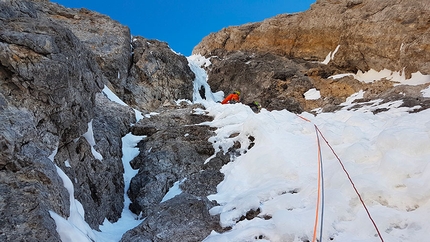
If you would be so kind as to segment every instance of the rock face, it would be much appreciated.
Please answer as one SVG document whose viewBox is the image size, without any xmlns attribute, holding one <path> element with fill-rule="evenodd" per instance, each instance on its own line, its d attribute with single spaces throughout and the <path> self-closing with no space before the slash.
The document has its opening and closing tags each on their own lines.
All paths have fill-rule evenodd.
<svg viewBox="0 0 430 242">
<path fill-rule="evenodd" d="M 318 108 L 325 112 L 330 112 L 341 108 L 340 104 L 353 94 L 362 90 L 366 92 L 361 102 L 364 102 L 381 98 L 385 102 L 396 100 L 403 100 L 403 106 L 412 107 L 417 105 L 422 107 L 418 111 L 430 107 L 430 99 L 422 97 L 421 90 L 425 89 L 428 84 L 413 86 L 395 85 L 395 82 L 383 80 L 372 83 L 366 83 L 358 81 L 351 76 L 346 76 L 336 80 L 328 77 L 340 71 L 332 66 L 314 62 L 310 62 L 299 59 L 291 59 L 270 53 L 256 52 L 232 51 L 211 58 L 212 65 L 207 67 L 208 81 L 213 91 L 221 90 L 230 93 L 236 90 L 241 90 L 241 103 L 250 103 L 257 100 L 265 108 L 269 110 L 279 110 L 286 109 L 294 113 L 309 112 Z M 320 92 L 320 97 L 316 99 L 307 99 L 305 93 L 313 89 Z"/>
<path fill-rule="evenodd" d="M 296 14 L 287 14 L 279 15 L 261 22 L 223 29 L 206 37 L 193 50 L 194 54 L 201 54 L 211 59 L 213 65 L 208 67 L 208 82 L 215 91 L 221 90 L 228 93 L 238 89 L 242 91 L 242 100 L 245 104 L 256 100 L 269 110 L 287 109 L 293 112 L 311 111 L 319 107 L 323 111 L 334 111 L 351 95 L 361 90 L 365 91 L 363 102 L 375 99 L 381 99 L 385 102 L 402 99 L 405 106 L 419 105 L 424 109 L 430 106 L 428 98 L 423 98 L 420 92 L 427 85 L 422 85 L 415 88 L 394 86 L 394 82 L 383 80 L 372 83 L 359 82 L 351 76 L 335 79 L 327 78 L 333 75 L 361 71 L 390 69 L 404 74 L 406 78 L 410 78 L 412 73 L 430 74 L 430 4 L 426 0 L 414 1 L 396 1 L 384 2 L 376 0 L 332 1 L 316 1 L 308 11 Z M 320 92 L 320 98 L 307 100 L 305 93 L 313 89 Z"/>
<path fill-rule="evenodd" d="M 130 164 L 135 169 L 139 169 L 139 173 L 132 179 L 128 194 L 132 202 L 130 206 L 131 211 L 137 214 L 141 213 L 145 216 L 150 213 L 153 206 L 161 202 L 162 199 L 175 182 L 180 181 L 192 174 L 202 172 L 203 162 L 213 154 L 214 150 L 211 143 L 207 141 L 212 134 L 207 126 L 197 125 L 210 118 L 200 115 L 188 115 L 192 110 L 190 107 L 185 109 L 178 109 L 153 116 L 148 119 L 143 119 L 133 126 L 132 133 L 136 135 L 147 135 L 148 137 L 139 144 L 140 154 Z M 219 173 L 218 178 L 218 182 L 222 181 L 222 177 Z"/>
<path fill-rule="evenodd" d="M 53 211 L 64 218 L 68 218 L 70 210 L 69 195 L 57 171 L 57 167 L 64 171 L 74 185 L 74 198 L 81 202 L 85 210 L 85 220 L 95 230 L 106 218 L 113 223 L 120 217 L 124 202 L 123 198 L 124 190 L 121 138 L 130 131 L 130 125 L 136 122 L 135 113 L 132 108 L 111 102 L 100 91 L 107 85 L 131 106 L 147 112 L 178 99 L 191 99 L 193 74 L 188 67 L 185 57 L 174 54 L 165 43 L 140 39 L 133 44 L 136 54 L 134 56 L 129 29 L 105 16 L 83 9 L 68 9 L 47 1 L 22 1 L 8 0 L 0 2 L 0 98 L 0 210 L 2 215 L 0 219 L 0 241 L 60 241 L 56 226 L 48 211 Z M 87 138 L 94 138 L 94 146 Z M 153 46 L 147 46 L 145 41 L 151 42 Z"/>
<path fill-rule="evenodd" d="M 182 99 L 192 100 L 193 87 L 192 83 L 195 77 L 188 65 L 188 62 L 184 56 L 178 55 L 171 50 L 166 43 L 161 42 L 154 40 L 150 40 L 140 37 L 135 37 L 132 42 L 133 50 L 133 64 L 131 67 L 127 82 L 124 86 L 124 92 L 123 100 L 132 105 L 144 110 L 154 110 L 159 107 L 171 103 L 175 100 Z"/>
<path fill-rule="evenodd" d="M 55 230 L 55 224 L 47 212 L 51 210 L 65 217 L 69 215 L 69 195 L 56 171 L 55 164 L 48 158 L 58 147 L 62 147 L 87 130 L 87 124 L 94 115 L 95 96 L 103 84 L 98 66 L 93 62 L 94 57 L 71 31 L 62 26 L 43 18 L 38 18 L 39 9 L 34 2 L 12 1 L 1 1 L 0 6 L 1 10 L 0 26 L 0 64 L 1 134 L 0 138 L 1 156 L 0 166 L 1 178 L 1 194 L 0 198 L 1 223 L 0 241 L 22 241 L 26 240 L 43 241 L 57 241 L 59 237 Z"/>
<path fill-rule="evenodd" d="M 313 61 L 323 61 L 328 54 L 339 48 L 335 55 L 332 65 L 344 71 L 366 71 L 372 68 L 378 71 L 385 68 L 395 71 L 400 71 L 404 69 L 407 74 L 419 71 L 424 74 L 430 74 L 430 5 L 427 0 L 407 1 L 351 0 L 346 1 L 330 0 L 318 0 L 308 11 L 297 14 L 282 14 L 261 22 L 225 28 L 204 38 L 193 50 L 194 54 L 201 54 L 205 56 L 214 56 L 226 51 L 237 51 L 268 52 L 291 58 L 298 58 Z"/>
<path fill-rule="evenodd" d="M 149 136 L 139 143 L 140 154 L 131 163 L 132 167 L 139 170 L 138 174 L 132 179 L 128 193 L 131 200 L 130 210 L 145 217 L 145 221 L 137 227 L 124 235 L 121 241 L 200 241 L 209 235 L 212 230 L 222 231 L 218 223 L 219 217 L 209 215 L 208 211 L 215 205 L 205 197 L 217 191 L 216 187 L 224 178 L 219 169 L 231 159 L 229 154 L 219 154 L 207 163 L 203 162 L 215 153 L 212 144 L 207 140 L 213 135 L 211 129 L 207 126 L 199 124 L 212 118 L 199 114 L 191 114 L 195 106 L 166 110 L 158 115 L 143 119 L 133 126 L 132 133 L 136 135 L 144 135 Z M 175 182 L 179 182 L 183 193 L 171 199 L 161 203 L 163 198 Z"/>
<path fill-rule="evenodd" d="M 111 19 L 107 16 L 91 11 L 84 9 L 67 9 L 55 4 L 46 4 L 42 14 L 51 20 L 71 30 L 76 37 L 93 53 L 96 61 L 102 71 L 104 82 L 116 92 L 118 96 L 124 95 L 124 87 L 128 76 L 132 61 L 131 48 L 131 38 L 129 28 Z"/>
<path fill-rule="evenodd" d="M 258 101 L 265 108 L 269 110 L 280 109 L 287 109 L 294 112 L 301 113 L 305 108 L 300 102 L 304 103 L 303 93 L 315 86 L 312 81 L 306 74 L 307 69 L 315 65 L 311 63 L 299 62 L 269 53 L 254 53 L 237 51 L 239 52 L 231 52 L 223 57 L 222 59 L 212 58 L 212 64 L 208 69 L 208 76 L 211 89 L 216 90 L 223 90 L 230 93 L 236 90 L 241 90 L 241 103 L 250 103 L 254 101 Z"/>
</svg>

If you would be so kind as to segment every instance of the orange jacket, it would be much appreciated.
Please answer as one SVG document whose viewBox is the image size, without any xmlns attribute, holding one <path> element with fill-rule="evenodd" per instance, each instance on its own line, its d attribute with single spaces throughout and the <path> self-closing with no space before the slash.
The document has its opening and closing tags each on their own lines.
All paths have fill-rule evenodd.
<svg viewBox="0 0 430 242">
<path fill-rule="evenodd" d="M 220 103 L 225 104 L 226 104 L 230 102 L 231 101 L 239 102 L 240 98 L 239 100 L 239 95 L 234 93 L 230 94 Z"/>
</svg>

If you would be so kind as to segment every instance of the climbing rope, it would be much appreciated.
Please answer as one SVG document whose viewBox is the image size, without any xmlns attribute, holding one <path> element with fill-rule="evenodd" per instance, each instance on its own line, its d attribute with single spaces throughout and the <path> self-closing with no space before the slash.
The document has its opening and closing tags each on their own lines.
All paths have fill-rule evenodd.
<svg viewBox="0 0 430 242">
<path fill-rule="evenodd" d="M 318 220 L 319 213 L 318 211 L 320 206 L 319 205 L 321 204 L 321 210 L 320 228 L 320 232 L 319 241 L 322 241 L 323 222 L 324 208 L 324 186 L 323 171 L 323 167 L 321 150 L 320 141 L 318 133 L 317 126 L 315 125 L 314 124 L 315 128 L 316 136 L 318 148 L 318 192 L 316 208 L 316 213 L 314 227 L 313 241 L 316 241 L 317 232 Z M 320 202 L 320 196 L 321 198 L 321 203 Z"/>
<path fill-rule="evenodd" d="M 324 190 L 322 158 L 320 142 L 320 135 L 337 159 L 343 170 L 347 176 L 353 188 L 365 210 L 377 233 L 381 241 L 384 242 L 381 234 L 376 224 L 369 211 L 355 185 L 345 167 L 343 163 L 337 154 L 322 133 L 318 127 L 314 124 L 316 134 L 318 149 L 318 192 L 317 201 L 316 216 L 315 220 L 313 238 L 312 242 L 316 242 L 317 227 L 318 223 L 319 209 L 320 200 L 321 198 L 321 217 L 320 234 L 319 241 L 322 242 L 323 221 L 324 207 Z M 308 122 L 313 123 L 309 120 L 297 114 L 296 115 L 300 118 Z M 322 198 L 319 197 L 321 193 Z"/>
<path fill-rule="evenodd" d="M 377 232 L 378 235 L 382 242 L 384 242 L 384 241 L 380 232 L 377 226 L 368 209 L 363 200 L 354 183 L 352 180 L 352 179 L 344 166 L 343 162 L 341 160 L 327 140 L 317 126 L 315 124 L 316 129 L 330 149 L 335 156 L 339 162 L 343 170 L 347 176 L 351 184 L 366 212 L 374 227 Z"/>
</svg>

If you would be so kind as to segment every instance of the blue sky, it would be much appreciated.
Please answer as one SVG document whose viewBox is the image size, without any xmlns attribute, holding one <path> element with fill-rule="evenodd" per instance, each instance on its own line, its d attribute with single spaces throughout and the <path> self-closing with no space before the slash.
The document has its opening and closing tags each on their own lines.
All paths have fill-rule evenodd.
<svg viewBox="0 0 430 242">
<path fill-rule="evenodd" d="M 193 48 L 206 36 L 212 32 L 216 32 L 225 27 L 239 25 L 252 22 L 258 22 L 282 13 L 293 13 L 307 10 L 316 0 L 221 0 L 214 1 L 208 0 L 169 0 L 165 1 L 157 0 L 150 1 L 138 0 L 90 0 L 51 0 L 67 7 L 76 8 L 86 8 L 109 16 L 130 28 L 132 35 L 144 37 L 150 39 L 156 39 L 167 42 L 173 50 L 186 56 L 190 55 Z"/>
</svg>

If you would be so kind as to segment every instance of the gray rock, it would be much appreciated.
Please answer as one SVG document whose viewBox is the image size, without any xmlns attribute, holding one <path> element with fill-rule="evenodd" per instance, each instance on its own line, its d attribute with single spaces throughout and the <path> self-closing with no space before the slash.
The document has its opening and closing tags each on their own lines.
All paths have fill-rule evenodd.
<svg viewBox="0 0 430 242">
<path fill-rule="evenodd" d="M 42 13 L 49 19 L 71 30 L 76 37 L 94 54 L 96 62 L 101 69 L 103 74 L 104 82 L 121 98 L 124 94 L 124 87 L 128 76 L 132 61 L 131 36 L 129 28 L 112 19 L 107 16 L 85 9 L 68 9 L 55 4 L 47 4 L 43 5 L 48 9 Z"/>
<path fill-rule="evenodd" d="M 0 241 L 61 241 L 55 230 L 56 226 L 48 211 L 53 210 L 66 218 L 69 214 L 69 195 L 65 189 L 52 161 L 48 159 L 48 145 L 40 141 L 34 143 L 34 139 L 38 139 L 34 114 L 30 111 L 9 106 L 0 112 L 0 217 Z"/>
<path fill-rule="evenodd" d="M 128 194 L 132 202 L 130 209 L 135 213 L 145 216 L 153 211 L 153 206 L 159 203 L 172 185 L 177 181 L 187 178 L 191 174 L 200 172 L 204 165 L 204 161 L 211 156 L 214 152 L 212 145 L 207 139 L 213 134 L 207 126 L 196 125 L 211 118 L 201 115 L 191 114 L 193 106 L 189 106 L 191 107 L 166 110 L 157 115 L 146 118 L 138 122 L 135 127 L 151 127 L 155 127 L 157 131 L 139 143 L 140 154 L 130 162 L 131 166 L 135 169 L 139 169 L 138 173 L 131 181 L 130 188 Z"/>
<path fill-rule="evenodd" d="M 96 144 L 94 148 L 104 158 L 101 160 L 96 159 L 92 153 L 91 147 L 85 138 L 81 137 L 77 140 L 65 144 L 58 152 L 55 158 L 56 162 L 74 183 L 75 191 L 75 198 L 82 203 L 85 211 L 85 220 L 93 229 L 97 229 L 106 217 L 110 222 L 115 222 L 120 218 L 124 202 L 123 196 L 124 192 L 124 182 L 123 175 L 124 171 L 122 161 L 122 142 L 121 138 L 128 133 L 130 124 L 136 122 L 134 112 L 130 107 L 120 105 L 110 101 L 102 94 L 98 93 L 96 97 L 95 117 L 92 121 L 93 136 Z M 68 160 L 68 167 L 64 162 Z"/>
<path fill-rule="evenodd" d="M 150 40 L 140 37 L 135 37 L 132 42 L 134 54 L 133 55 L 133 64 L 130 70 L 130 74 L 126 82 L 123 100 L 127 103 L 138 108 L 138 109 L 152 111 L 164 105 L 172 103 L 179 99 L 185 99 L 192 100 L 193 87 L 193 83 L 195 76 L 188 65 L 186 58 L 173 52 L 166 43 L 155 40 Z"/>
<path fill-rule="evenodd" d="M 172 199 L 156 205 L 154 209 L 155 212 L 149 215 L 140 225 L 124 234 L 121 240 L 125 242 L 140 241 L 156 242 L 179 241 L 190 242 L 201 241 L 210 234 L 212 230 L 222 231 L 218 222 L 220 216 L 211 216 L 208 211 L 214 205 L 205 197 L 197 197 L 183 192 Z"/>
<path fill-rule="evenodd" d="M 208 83 L 214 91 L 222 90 L 227 95 L 236 90 L 241 91 L 241 103 L 250 103 L 257 101 L 265 108 L 269 110 L 277 110 L 286 109 L 290 111 L 299 113 L 306 109 L 303 94 L 308 90 L 314 87 L 312 80 L 306 75 L 306 70 L 311 66 L 315 66 L 318 64 L 306 64 L 269 53 L 257 53 L 237 51 L 223 54 L 220 58 L 211 58 L 212 65 L 207 68 L 208 76 Z"/>
<path fill-rule="evenodd" d="M 46 1 L 1 1 L 0 34 L 0 171 L 1 175 L 0 196 L 0 241 L 59 241 L 54 220 L 49 216 L 49 211 L 53 211 L 66 219 L 69 215 L 69 195 L 56 171 L 55 163 L 71 178 L 75 186 L 75 198 L 81 201 L 86 211 L 86 220 L 95 229 L 106 218 L 112 221 L 118 219 L 122 210 L 124 192 L 121 144 L 121 137 L 126 134 L 131 123 L 135 122 L 134 111 L 106 101 L 103 96 L 96 97 L 103 87 L 103 74 L 93 53 L 75 35 L 70 29 L 48 18 L 49 13 L 66 10 Z M 89 120 L 93 120 L 96 148 L 104 157 L 103 161 L 96 160 L 93 156 L 88 141 L 79 137 L 87 131 Z M 54 163 L 48 157 L 58 148 Z M 71 167 L 65 165 L 67 160 Z"/>
</svg>

